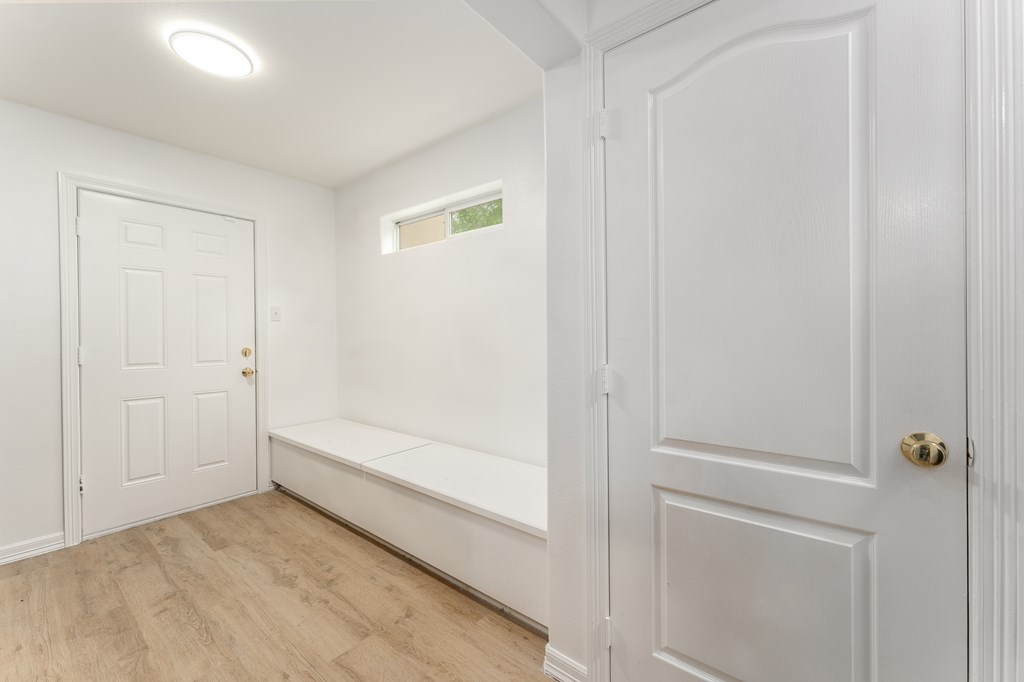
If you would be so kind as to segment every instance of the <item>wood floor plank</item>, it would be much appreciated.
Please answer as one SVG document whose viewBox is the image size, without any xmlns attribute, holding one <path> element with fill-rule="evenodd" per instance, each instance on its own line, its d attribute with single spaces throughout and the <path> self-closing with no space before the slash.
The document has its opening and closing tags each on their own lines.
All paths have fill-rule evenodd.
<svg viewBox="0 0 1024 682">
<path fill-rule="evenodd" d="M 254 592 L 241 589 L 239 580 L 183 518 L 177 517 L 146 526 L 143 530 L 159 553 L 168 576 L 181 589 L 187 590 L 202 608 L 221 647 L 229 650 L 239 664 L 254 678 L 265 675 L 267 670 L 277 670 L 283 679 L 297 678 L 317 680 L 328 679 L 319 671 L 329 669 L 330 656 L 320 659 L 309 648 L 299 646 L 284 628 L 280 618 L 267 612 L 265 601 Z"/>
<path fill-rule="evenodd" d="M 59 679 L 59 676 L 50 673 L 50 651 L 48 635 L 45 631 L 45 603 L 40 592 L 41 578 L 34 578 L 32 573 L 20 573 L 10 575 L 0 583 L 0 670 L 10 680 L 25 679 Z"/>
<path fill-rule="evenodd" d="M 292 628 L 293 635 L 314 648 L 319 656 L 330 660 L 356 645 L 371 633 L 371 625 L 358 610 L 321 587 L 317 582 L 297 569 L 283 551 L 268 546 L 260 551 L 238 545 L 221 550 L 221 555 L 241 581 L 253 591 L 260 594 L 263 600 L 281 620 Z"/>
<path fill-rule="evenodd" d="M 49 562 L 51 554 L 47 553 L 42 555 L 2 565 L 0 565 L 0 581 L 18 576 L 26 572 L 31 572 L 45 569 Z"/>
<path fill-rule="evenodd" d="M 540 672 L 544 640 L 287 495 L 272 493 L 236 500 L 92 540 L 70 549 L 0 567 L 0 680 L 138 680 L 148 682 L 236 680 L 342 680 L 348 682 L 526 682 L 546 679 Z"/>
<path fill-rule="evenodd" d="M 54 555 L 45 574 L 48 587 L 48 614 L 54 630 L 59 631 L 70 650 L 66 657 L 74 661 L 74 672 L 83 679 L 127 680 L 153 676 L 154 672 L 149 663 L 149 650 L 136 621 L 111 574 L 105 570 L 103 542 L 88 542 Z"/>
<path fill-rule="evenodd" d="M 218 523 L 216 506 L 178 517 L 193 529 L 210 549 L 215 551 L 237 543 L 238 539 L 226 532 L 222 524 Z"/>
<path fill-rule="evenodd" d="M 393 647 L 404 655 L 418 661 L 431 669 L 433 675 L 439 679 L 456 681 L 475 680 L 492 682 L 546 680 L 538 665 L 532 660 L 525 660 L 513 652 L 494 648 L 490 637 L 480 635 L 474 623 L 459 622 L 453 619 L 436 619 L 417 613 L 392 630 L 382 635 Z"/>
<path fill-rule="evenodd" d="M 410 589 L 418 586 L 422 580 L 437 582 L 422 572 L 411 568 L 404 562 L 333 522 L 317 527 L 317 532 L 306 535 L 301 516 L 293 531 L 289 534 L 287 544 L 279 548 L 297 570 L 314 578 L 324 590 L 344 602 L 351 611 L 358 616 L 369 632 L 382 632 L 408 616 L 409 610 L 415 599 L 402 599 Z M 287 523 L 289 512 L 298 510 L 293 504 L 289 510 L 274 510 L 279 521 Z M 324 517 L 316 513 L 318 523 L 324 522 Z M 390 599 L 380 599 L 381 594 L 390 595 Z M 254 510 L 253 514 L 258 516 L 262 511 Z M 408 579 L 414 573 L 415 580 Z"/>
<path fill-rule="evenodd" d="M 159 679 L 178 680 L 192 680 L 212 670 L 233 672 L 241 679 L 245 674 L 245 669 L 237 663 L 221 645 L 208 619 L 191 594 L 178 588 L 165 574 L 163 565 L 147 562 L 126 569 L 118 579 L 119 586 L 138 622 L 148 646 L 153 653 Z"/>
<path fill-rule="evenodd" d="M 401 652 L 397 650 L 384 638 L 375 634 L 365 640 L 351 650 L 340 656 L 334 662 L 340 679 L 350 682 L 388 682 L 394 680 L 400 680 L 412 682 L 434 682 L 437 678 L 433 677 L 429 667 L 415 659 L 403 656 Z"/>
</svg>

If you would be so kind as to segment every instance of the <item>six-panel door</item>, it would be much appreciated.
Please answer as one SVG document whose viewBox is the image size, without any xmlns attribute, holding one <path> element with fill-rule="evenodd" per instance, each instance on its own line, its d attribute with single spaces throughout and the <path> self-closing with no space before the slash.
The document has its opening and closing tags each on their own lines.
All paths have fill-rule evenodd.
<svg viewBox="0 0 1024 682">
<path fill-rule="evenodd" d="M 83 532 L 86 536 L 248 492 L 256 488 L 256 381 L 242 376 L 242 368 L 254 365 L 255 356 L 243 357 L 242 349 L 255 347 L 253 222 L 89 191 L 79 191 L 80 302 L 83 508 Z"/>
</svg>

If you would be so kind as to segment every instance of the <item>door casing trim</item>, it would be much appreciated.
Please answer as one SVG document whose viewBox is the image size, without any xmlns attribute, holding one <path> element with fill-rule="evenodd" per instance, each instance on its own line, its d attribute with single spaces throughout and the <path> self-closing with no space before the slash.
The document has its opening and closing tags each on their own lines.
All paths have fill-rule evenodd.
<svg viewBox="0 0 1024 682">
<path fill-rule="evenodd" d="M 1022 673 L 1019 638 L 1024 632 L 1024 577 L 1024 535 L 1024 468 L 1018 465 L 1016 451 L 1024 416 L 1018 413 L 1018 401 L 1024 393 L 1024 341 L 1024 315 L 1016 312 L 1024 303 L 1024 228 L 1017 230 L 1024 208 L 1021 169 L 1024 97 L 1017 84 L 1024 70 L 1024 13 L 1015 0 L 962 0 L 965 35 L 966 166 L 968 431 L 973 444 L 974 466 L 968 470 L 969 682 L 1012 682 Z M 581 53 L 584 151 L 583 178 L 585 352 L 587 415 L 586 467 L 587 677 L 591 682 L 607 682 L 610 678 L 610 651 L 603 632 L 610 613 L 610 563 L 607 398 L 600 391 L 601 370 L 606 361 L 606 283 L 604 194 L 605 172 L 600 122 L 604 101 L 603 54 L 714 0 L 658 0 L 588 35 Z"/>
<path fill-rule="evenodd" d="M 270 365 L 266 308 L 268 240 L 268 220 L 264 213 L 166 193 L 108 179 L 60 172 L 58 176 L 60 272 L 61 376 L 64 527 L 64 547 L 70 547 L 83 541 L 82 499 L 78 489 L 81 472 L 81 443 L 80 378 L 78 361 L 79 329 L 79 254 L 76 230 L 79 190 L 85 190 L 252 221 L 254 225 L 254 270 L 256 341 L 255 365 L 256 369 L 257 492 L 271 489 L 269 466 L 269 444 L 267 432 L 267 412 Z"/>
<path fill-rule="evenodd" d="M 1022 213 L 1021 138 L 1022 92 L 1017 84 L 1024 69 L 1024 17 L 1018 0 L 965 0 L 965 71 L 967 94 L 967 129 L 968 433 L 974 444 L 974 466 L 968 471 L 968 517 L 970 630 L 969 637 L 970 661 L 969 679 L 973 682 L 1011 682 L 1023 675 L 1020 642 L 1023 612 L 1020 569 L 1024 526 L 1024 504 L 1020 498 L 1024 474 L 1017 455 L 1024 418 L 1019 403 L 1024 381 L 1018 374 L 1024 366 L 1020 306 L 1024 304 L 1024 237 L 1019 230 Z"/>
</svg>

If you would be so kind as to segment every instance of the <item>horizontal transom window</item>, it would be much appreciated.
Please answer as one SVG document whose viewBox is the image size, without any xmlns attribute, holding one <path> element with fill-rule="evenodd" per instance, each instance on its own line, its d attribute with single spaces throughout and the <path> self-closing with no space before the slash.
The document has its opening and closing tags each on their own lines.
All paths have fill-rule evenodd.
<svg viewBox="0 0 1024 682">
<path fill-rule="evenodd" d="M 503 199 L 500 192 L 475 197 L 437 208 L 431 211 L 394 221 L 395 238 L 394 242 L 400 250 L 437 242 L 476 230 L 499 225 L 503 223 Z"/>
</svg>

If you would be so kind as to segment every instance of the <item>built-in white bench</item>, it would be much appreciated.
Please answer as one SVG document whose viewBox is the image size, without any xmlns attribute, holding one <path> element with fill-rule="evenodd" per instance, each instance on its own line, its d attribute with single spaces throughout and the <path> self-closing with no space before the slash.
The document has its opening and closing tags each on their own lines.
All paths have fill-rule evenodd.
<svg viewBox="0 0 1024 682">
<path fill-rule="evenodd" d="M 271 430 L 272 477 L 275 482 L 542 625 L 547 623 L 547 561 L 546 540 L 547 492 L 545 468 L 340 419 L 335 419 Z"/>
</svg>

